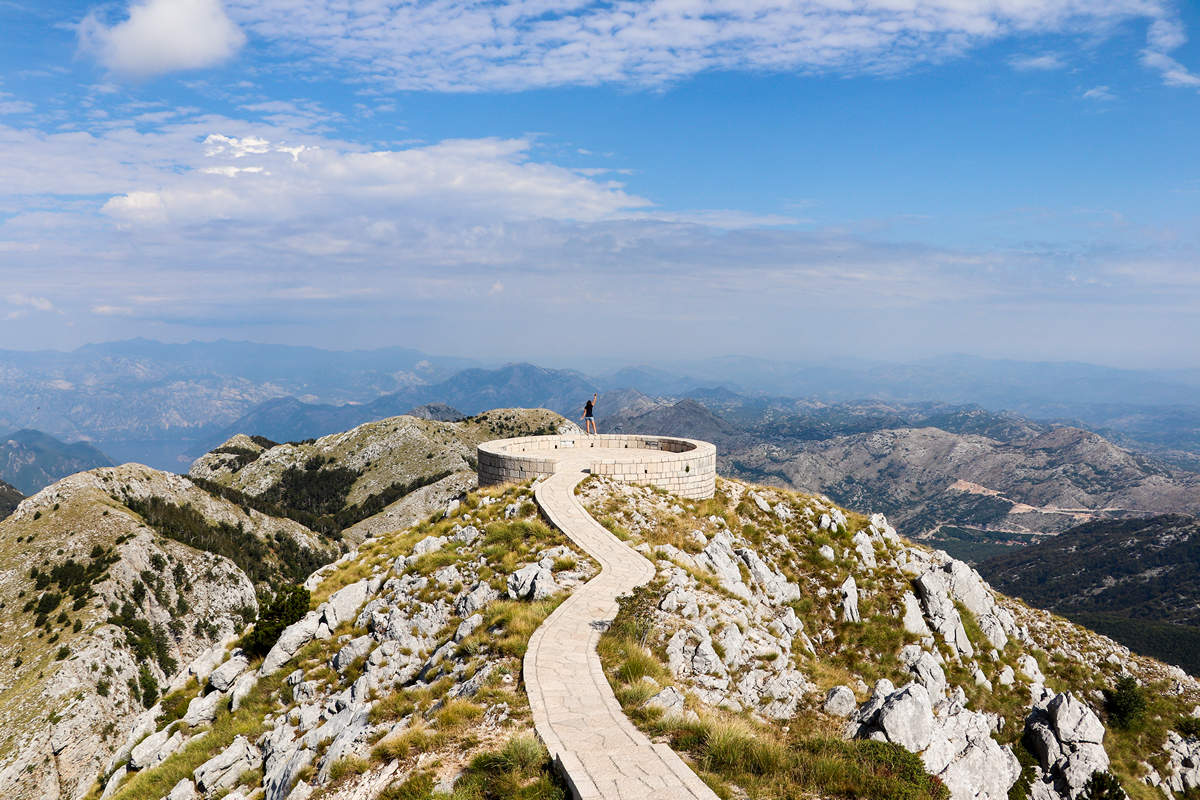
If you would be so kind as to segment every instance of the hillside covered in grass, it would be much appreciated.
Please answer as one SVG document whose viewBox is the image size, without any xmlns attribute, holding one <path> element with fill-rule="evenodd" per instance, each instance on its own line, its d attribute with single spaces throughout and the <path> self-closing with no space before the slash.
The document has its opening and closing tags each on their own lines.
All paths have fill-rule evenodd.
<svg viewBox="0 0 1200 800">
<path fill-rule="evenodd" d="M 188 475 L 215 493 L 300 521 L 312 529 L 332 533 L 346 531 L 352 540 L 359 540 L 379 526 L 360 524 L 381 512 L 398 511 L 392 507 L 419 490 L 424 502 L 410 513 L 384 513 L 385 526 L 404 527 L 474 484 L 476 445 L 491 439 L 575 429 L 572 423 L 545 409 L 500 409 L 453 422 L 408 416 L 390 417 L 317 439 L 281 444 L 246 434 L 238 434 L 193 463 Z"/>
</svg>

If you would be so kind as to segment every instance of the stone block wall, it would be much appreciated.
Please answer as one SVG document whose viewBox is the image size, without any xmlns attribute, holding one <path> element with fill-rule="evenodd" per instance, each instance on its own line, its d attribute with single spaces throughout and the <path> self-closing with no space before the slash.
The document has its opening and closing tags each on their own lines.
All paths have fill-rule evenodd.
<svg viewBox="0 0 1200 800">
<path fill-rule="evenodd" d="M 481 486 L 526 480 L 541 475 L 552 474 L 558 461 L 583 462 L 592 473 L 631 483 L 653 485 L 684 497 L 698 499 L 711 497 L 715 488 L 716 449 L 711 443 L 683 438 L 609 434 L 597 436 L 575 435 L 533 436 L 491 441 L 480 445 L 477 450 L 479 482 Z"/>
</svg>

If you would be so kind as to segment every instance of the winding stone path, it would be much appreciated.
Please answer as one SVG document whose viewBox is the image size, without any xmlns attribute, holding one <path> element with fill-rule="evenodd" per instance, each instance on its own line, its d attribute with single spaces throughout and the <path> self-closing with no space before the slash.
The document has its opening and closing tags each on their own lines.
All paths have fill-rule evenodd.
<svg viewBox="0 0 1200 800">
<path fill-rule="evenodd" d="M 612 535 L 583 509 L 573 490 L 587 476 L 590 459 L 585 452 L 556 457 L 555 470 L 535 491 L 536 500 L 551 522 L 601 565 L 601 572 L 564 601 L 533 634 L 522 666 L 536 729 L 565 776 L 576 800 L 718 800 L 714 794 L 667 745 L 653 743 L 628 720 L 609 686 L 596 650 L 599 637 L 618 612 L 616 598 L 654 577 L 654 565 Z"/>
</svg>

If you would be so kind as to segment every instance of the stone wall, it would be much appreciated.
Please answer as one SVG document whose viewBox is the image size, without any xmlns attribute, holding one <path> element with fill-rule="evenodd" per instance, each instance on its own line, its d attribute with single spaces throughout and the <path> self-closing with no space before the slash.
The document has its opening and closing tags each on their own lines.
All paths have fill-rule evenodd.
<svg viewBox="0 0 1200 800">
<path fill-rule="evenodd" d="M 590 472 L 626 482 L 653 485 L 684 497 L 698 499 L 711 497 L 715 488 L 716 449 L 711 443 L 681 438 L 612 434 L 608 435 L 561 435 L 520 437 L 482 443 L 477 450 L 479 485 L 522 481 L 541 475 L 553 474 L 557 461 L 584 462 Z"/>
</svg>

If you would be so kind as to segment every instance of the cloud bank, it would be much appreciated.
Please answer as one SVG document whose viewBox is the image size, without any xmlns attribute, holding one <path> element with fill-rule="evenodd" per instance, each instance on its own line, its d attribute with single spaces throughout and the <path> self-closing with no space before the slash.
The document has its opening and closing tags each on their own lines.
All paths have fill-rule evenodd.
<svg viewBox="0 0 1200 800">
<path fill-rule="evenodd" d="M 1142 19 L 1151 27 L 1143 63 L 1162 72 L 1166 81 L 1188 86 L 1194 77 L 1168 55 L 1181 44 L 1182 29 L 1171 6 L 1154 0 L 905 0 L 659 0 L 603 2 L 596 0 L 407 0 L 396 2 L 345 3 L 338 0 L 229 0 L 230 14 L 263 41 L 269 41 L 300 58 L 354 71 L 397 89 L 446 91 L 517 90 L 555 86 L 618 83 L 659 87 L 703 72 L 725 70 L 815 73 L 895 73 L 923 63 L 938 62 L 1010 36 L 1060 34 L 1106 35 L 1116 24 Z M 1055 56 L 1035 56 L 1015 66 L 1027 69 L 1056 68 Z"/>
</svg>

